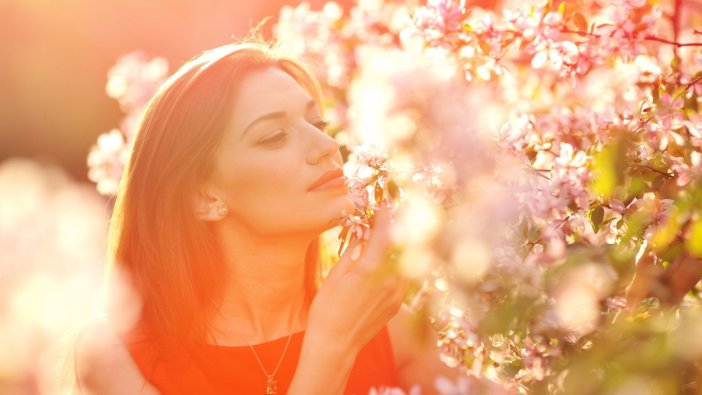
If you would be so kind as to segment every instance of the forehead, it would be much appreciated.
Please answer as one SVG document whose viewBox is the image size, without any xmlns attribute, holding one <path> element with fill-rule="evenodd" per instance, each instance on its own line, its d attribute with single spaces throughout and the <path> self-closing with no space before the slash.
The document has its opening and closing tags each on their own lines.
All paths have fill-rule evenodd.
<svg viewBox="0 0 702 395">
<path fill-rule="evenodd" d="M 270 67 L 264 69 L 252 71 L 243 78 L 235 94 L 234 100 L 232 121 L 235 127 L 243 128 L 262 114 L 279 111 L 291 112 L 296 111 L 304 111 L 307 104 L 312 98 L 300 84 L 290 75 L 284 71 L 275 67 Z"/>
</svg>

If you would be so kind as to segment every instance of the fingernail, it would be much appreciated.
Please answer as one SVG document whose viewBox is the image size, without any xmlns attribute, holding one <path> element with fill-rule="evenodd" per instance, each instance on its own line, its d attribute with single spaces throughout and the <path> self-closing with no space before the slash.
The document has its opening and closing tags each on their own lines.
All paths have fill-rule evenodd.
<svg viewBox="0 0 702 395">
<path fill-rule="evenodd" d="M 362 246 L 363 245 L 359 244 L 355 246 L 352 252 L 351 259 L 352 261 L 356 261 L 360 256 L 361 254 Z"/>
</svg>

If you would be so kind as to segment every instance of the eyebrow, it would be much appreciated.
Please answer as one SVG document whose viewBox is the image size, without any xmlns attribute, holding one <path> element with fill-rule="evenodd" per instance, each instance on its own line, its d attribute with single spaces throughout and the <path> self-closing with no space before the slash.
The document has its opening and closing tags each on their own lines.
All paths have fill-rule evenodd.
<svg viewBox="0 0 702 395">
<path fill-rule="evenodd" d="M 286 117 L 286 112 L 282 111 L 277 111 L 262 115 L 257 118 L 253 121 L 245 128 L 243 134 L 242 132 L 241 138 L 243 139 L 244 135 L 256 124 L 268 120 L 282 118 Z M 315 107 L 316 103 L 314 100 L 310 100 L 306 105 L 306 112 L 310 110 L 311 108 Z"/>
</svg>

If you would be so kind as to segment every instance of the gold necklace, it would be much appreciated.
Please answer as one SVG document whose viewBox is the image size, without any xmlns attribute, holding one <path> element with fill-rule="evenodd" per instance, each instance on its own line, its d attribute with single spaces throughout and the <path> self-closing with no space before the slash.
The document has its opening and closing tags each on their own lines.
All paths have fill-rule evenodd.
<svg viewBox="0 0 702 395">
<path fill-rule="evenodd" d="M 274 370 L 271 374 L 268 374 L 253 346 L 248 342 L 242 338 L 235 334 L 233 335 L 238 339 L 246 344 L 251 350 L 256 360 L 263 372 L 267 379 L 266 386 L 266 395 L 274 395 L 278 394 L 277 385 L 277 380 L 273 379 L 276 377 L 274 377 L 280 367 L 288 348 L 291 338 L 292 334 L 293 333 L 289 334 L 282 354 Z M 228 318 L 223 315 L 220 310 L 219 314 L 228 324 L 229 322 Z"/>
<path fill-rule="evenodd" d="M 257 361 L 267 379 L 266 388 L 266 395 L 278 394 L 277 387 L 277 382 L 274 377 L 278 370 L 283 360 L 287 350 L 290 343 L 291 338 L 292 334 L 289 334 L 287 341 L 282 354 L 274 370 L 271 374 L 268 374 L 254 348 L 254 347 L 247 342 Z"/>
</svg>

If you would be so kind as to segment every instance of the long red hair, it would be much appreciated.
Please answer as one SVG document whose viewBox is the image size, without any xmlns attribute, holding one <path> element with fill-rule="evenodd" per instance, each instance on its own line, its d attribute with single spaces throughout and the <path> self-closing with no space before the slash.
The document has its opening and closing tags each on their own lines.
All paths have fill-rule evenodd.
<svg viewBox="0 0 702 395">
<path fill-rule="evenodd" d="M 274 46 L 261 42 L 246 42 L 225 45 L 205 52 L 187 62 L 166 81 L 147 105 L 141 120 L 115 203 L 109 231 L 108 266 L 125 272 L 142 302 L 141 321 L 151 327 L 164 345 L 206 339 L 209 316 L 221 300 L 225 267 L 213 231 L 207 223 L 196 218 L 193 202 L 194 193 L 212 169 L 213 156 L 229 118 L 235 92 L 239 83 L 248 72 L 266 67 L 276 67 L 288 73 L 317 101 L 318 107 L 322 109 L 321 94 L 318 82 L 299 62 L 284 56 Z M 315 240 L 307 250 L 305 288 L 312 297 L 319 274 L 319 240 Z"/>
</svg>

